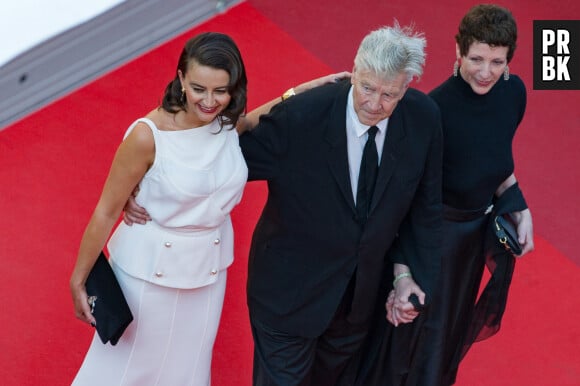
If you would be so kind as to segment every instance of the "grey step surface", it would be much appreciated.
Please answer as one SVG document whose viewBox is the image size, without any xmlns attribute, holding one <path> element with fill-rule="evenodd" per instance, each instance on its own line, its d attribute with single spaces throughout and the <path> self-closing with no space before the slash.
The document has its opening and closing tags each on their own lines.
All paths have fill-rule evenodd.
<svg viewBox="0 0 580 386">
<path fill-rule="evenodd" d="M 242 0 L 126 0 L 96 17 L 38 44 L 0 67 L 0 130 L 62 96 L 88 83 L 96 78 L 176 36 L 240 2 Z"/>
</svg>

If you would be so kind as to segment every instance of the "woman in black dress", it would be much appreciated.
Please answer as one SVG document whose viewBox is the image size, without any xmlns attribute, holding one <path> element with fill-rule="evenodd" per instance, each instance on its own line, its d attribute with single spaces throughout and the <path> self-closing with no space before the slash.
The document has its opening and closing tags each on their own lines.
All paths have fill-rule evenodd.
<svg viewBox="0 0 580 386">
<path fill-rule="evenodd" d="M 517 31 L 515 20 L 507 9 L 494 5 L 477 5 L 462 18 L 456 38 L 456 58 L 453 75 L 429 94 L 441 109 L 444 137 L 443 185 L 444 219 L 442 250 L 442 268 L 439 290 L 428 309 L 411 324 L 397 317 L 397 308 L 407 300 L 397 298 L 397 288 L 412 277 L 399 278 L 394 285 L 389 279 L 382 288 L 389 296 L 387 303 L 378 305 L 376 330 L 371 331 L 367 346 L 357 365 L 357 385 L 449 385 L 454 384 L 459 364 L 473 342 L 488 338 L 499 329 L 514 266 L 514 256 L 501 247 L 491 231 L 490 222 L 495 213 L 509 213 L 516 224 L 519 241 L 524 254 L 534 249 L 532 218 L 514 175 L 512 140 L 524 114 L 526 103 L 526 91 L 522 80 L 508 71 L 516 47 Z M 492 277 L 481 296 L 477 297 L 486 264 Z M 385 322 L 385 306 L 389 323 Z"/>
</svg>

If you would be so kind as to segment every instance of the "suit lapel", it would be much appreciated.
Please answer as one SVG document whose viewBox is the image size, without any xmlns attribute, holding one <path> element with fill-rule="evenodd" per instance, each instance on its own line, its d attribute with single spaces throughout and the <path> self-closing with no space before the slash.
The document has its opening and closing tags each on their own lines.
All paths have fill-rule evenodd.
<svg viewBox="0 0 580 386">
<path fill-rule="evenodd" d="M 401 149 L 403 149 L 406 135 L 402 110 L 402 106 L 398 105 L 389 119 L 388 126 L 382 153 L 380 165 L 374 192 L 372 198 L 370 211 L 374 210 L 384 192 L 393 173 L 397 166 Z"/>
<path fill-rule="evenodd" d="M 346 109 L 348 92 L 351 84 L 346 83 L 345 87 L 337 97 L 327 126 L 326 139 L 329 146 L 328 155 L 328 161 L 329 167 L 345 199 L 355 214 L 356 212 L 350 178 L 347 149 L 346 124 Z M 407 139 L 403 115 L 403 100 L 399 104 L 389 119 L 387 134 L 385 138 L 377 180 L 371 204 L 370 212 L 375 209 L 388 184 L 398 163 L 400 154 Z"/>
<path fill-rule="evenodd" d="M 327 159 L 330 170 L 338 185 L 340 190 L 353 212 L 355 212 L 355 207 L 350 178 L 347 148 L 346 125 L 346 114 L 347 98 L 350 87 L 350 83 L 346 82 L 341 90 L 342 91 L 336 98 L 331 115 L 328 120 L 328 125 L 325 137 L 329 147 Z"/>
</svg>

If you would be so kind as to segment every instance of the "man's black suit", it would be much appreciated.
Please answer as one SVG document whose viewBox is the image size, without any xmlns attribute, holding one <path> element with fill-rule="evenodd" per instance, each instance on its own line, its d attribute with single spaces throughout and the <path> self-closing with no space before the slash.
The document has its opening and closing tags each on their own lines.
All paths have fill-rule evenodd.
<svg viewBox="0 0 580 386">
<path fill-rule="evenodd" d="M 276 106 L 269 115 L 262 117 L 254 130 L 241 136 L 240 143 L 249 168 L 249 180 L 268 180 L 268 199 L 253 236 L 249 262 L 247 294 L 251 319 L 275 330 L 298 336 L 316 337 L 323 333 L 330 322 L 354 273 L 356 277 L 353 301 L 348 320 L 355 324 L 367 321 L 372 313 L 388 249 L 391 261 L 408 264 L 416 281 L 426 293 L 430 294 L 440 267 L 441 183 L 442 138 L 439 111 L 432 99 L 417 90 L 409 89 L 390 117 L 377 180 L 368 219 L 363 227 L 357 220 L 349 174 L 346 129 L 346 113 L 349 82 L 341 82 L 320 87 L 296 96 Z"/>
</svg>

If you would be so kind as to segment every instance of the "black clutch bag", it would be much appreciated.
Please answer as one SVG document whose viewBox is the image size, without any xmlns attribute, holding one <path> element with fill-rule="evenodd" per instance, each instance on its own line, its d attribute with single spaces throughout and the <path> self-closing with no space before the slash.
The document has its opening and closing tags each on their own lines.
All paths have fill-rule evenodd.
<svg viewBox="0 0 580 386">
<path fill-rule="evenodd" d="M 510 251 L 515 255 L 520 255 L 522 252 L 522 248 L 518 241 L 518 237 L 515 225 L 507 216 L 510 215 L 497 215 L 494 219 L 494 228 L 495 234 L 500 242 L 506 249 Z"/>
<path fill-rule="evenodd" d="M 96 320 L 96 330 L 101 340 L 105 344 L 109 341 L 112 346 L 116 344 L 129 324 L 133 321 L 133 316 L 109 262 L 102 251 L 90 272 L 85 284 L 89 302 L 93 315 Z"/>
</svg>

